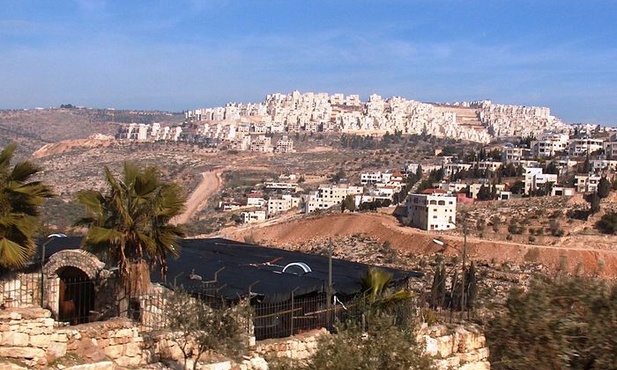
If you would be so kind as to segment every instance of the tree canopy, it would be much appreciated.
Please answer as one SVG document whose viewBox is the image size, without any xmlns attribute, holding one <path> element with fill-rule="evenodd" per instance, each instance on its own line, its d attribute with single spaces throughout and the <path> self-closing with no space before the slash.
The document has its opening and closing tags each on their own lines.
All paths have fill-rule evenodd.
<svg viewBox="0 0 617 370">
<path fill-rule="evenodd" d="M 11 269 L 24 266 L 32 257 L 36 250 L 36 246 L 34 238 L 39 222 L 40 208 L 46 198 L 54 197 L 51 187 L 38 180 L 32 180 L 41 170 L 38 166 L 28 161 L 20 162 L 11 166 L 16 148 L 16 144 L 11 144 L 0 152 L 0 266 Z"/>
<path fill-rule="evenodd" d="M 83 242 L 83 247 L 97 254 L 118 267 L 123 286 L 131 293 L 145 292 L 150 286 L 150 269 L 155 265 L 159 266 L 163 275 L 166 271 L 166 260 L 168 256 L 177 257 L 180 253 L 176 240 L 184 234 L 180 226 L 169 223 L 171 219 L 181 213 L 185 203 L 185 198 L 179 185 L 175 183 L 168 183 L 161 181 L 158 169 L 154 167 L 149 167 L 142 170 L 132 162 L 125 162 L 123 176 L 121 180 L 114 177 L 110 169 L 105 167 L 106 192 L 91 190 L 80 191 L 77 195 L 78 201 L 86 207 L 87 215 L 75 222 L 75 226 L 82 226 L 88 229 Z"/>
<path fill-rule="evenodd" d="M 617 328 L 617 286 L 611 285 L 600 279 L 564 275 L 556 278 L 544 277 L 535 277 L 527 291 L 516 288 L 511 291 L 506 304 L 505 311 L 489 322 L 486 333 L 489 346 L 491 367 L 497 370 L 540 369 L 615 369 L 617 364 L 617 340 L 614 333 Z"/>
</svg>

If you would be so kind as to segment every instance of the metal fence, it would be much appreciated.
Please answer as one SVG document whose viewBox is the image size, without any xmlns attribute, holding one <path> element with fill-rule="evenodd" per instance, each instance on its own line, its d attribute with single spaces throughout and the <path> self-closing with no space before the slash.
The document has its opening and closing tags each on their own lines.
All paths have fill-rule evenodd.
<svg viewBox="0 0 617 370">
<path fill-rule="evenodd" d="M 155 284 L 151 292 L 137 296 L 119 294 L 117 277 L 110 277 L 99 280 L 92 280 L 85 277 L 64 277 L 56 279 L 53 284 L 46 280 L 44 295 L 42 289 L 40 271 L 3 276 L 0 282 L 0 293 L 4 305 L 21 306 L 39 306 L 50 309 L 57 320 L 71 325 L 103 320 L 115 317 L 128 317 L 141 325 L 144 329 L 153 330 L 168 328 L 169 322 L 166 312 L 169 295 L 174 294 L 172 290 Z M 324 327 L 330 329 L 337 323 L 359 314 L 361 308 L 354 304 L 349 297 L 331 296 L 329 301 L 327 294 L 315 294 L 296 296 L 292 291 L 289 299 L 283 302 L 265 303 L 256 297 L 242 303 L 249 303 L 252 319 L 247 325 L 247 331 L 258 340 L 286 337 L 305 331 Z M 194 298 L 202 301 L 212 308 L 232 307 L 239 302 L 229 302 L 221 298 L 217 293 L 220 287 L 214 282 L 204 282 L 198 290 L 177 287 L 178 290 L 191 291 Z"/>
</svg>

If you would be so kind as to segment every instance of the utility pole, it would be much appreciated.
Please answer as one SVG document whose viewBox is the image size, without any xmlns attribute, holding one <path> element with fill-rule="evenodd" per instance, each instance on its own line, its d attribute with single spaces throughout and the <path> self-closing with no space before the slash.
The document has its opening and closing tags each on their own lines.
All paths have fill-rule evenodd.
<svg viewBox="0 0 617 370">
<path fill-rule="evenodd" d="M 328 284 L 326 294 L 327 298 L 327 319 L 328 329 L 330 329 L 331 319 L 332 292 L 332 263 L 333 245 L 330 239 L 328 249 Z"/>
<path fill-rule="evenodd" d="M 47 240 L 42 244 L 41 251 L 41 258 L 40 262 L 41 274 L 41 284 L 40 291 L 41 295 L 40 300 L 41 307 L 44 308 L 45 288 L 45 282 L 44 265 L 46 254 L 46 247 L 53 239 L 58 238 L 66 238 L 67 236 L 62 233 L 54 233 L 47 236 Z"/>
<path fill-rule="evenodd" d="M 466 309 L 466 292 L 465 283 L 466 267 L 467 245 L 467 217 L 468 216 L 464 215 L 463 222 L 463 227 L 464 239 L 462 255 L 462 275 L 461 279 L 462 285 L 462 293 L 461 302 L 462 316 L 464 316 Z"/>
</svg>

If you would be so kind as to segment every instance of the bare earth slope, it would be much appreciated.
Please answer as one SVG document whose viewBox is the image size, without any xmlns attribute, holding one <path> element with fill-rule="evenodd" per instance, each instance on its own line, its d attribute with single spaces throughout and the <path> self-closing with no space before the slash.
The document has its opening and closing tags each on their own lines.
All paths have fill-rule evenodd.
<svg viewBox="0 0 617 370">
<path fill-rule="evenodd" d="M 446 253 L 457 254 L 463 244 L 463 237 L 439 234 L 401 226 L 393 216 L 380 213 L 347 213 L 310 217 L 278 224 L 248 229 L 223 231 L 220 235 L 241 241 L 245 236 L 250 235 L 259 243 L 277 246 L 286 246 L 314 240 L 358 234 L 368 234 L 382 242 L 389 241 L 394 248 L 407 253 L 414 253 L 426 255 L 436 253 L 441 249 L 431 241 L 437 237 L 453 247 L 447 249 Z M 566 249 L 556 246 L 530 245 L 499 241 L 490 241 L 473 238 L 468 238 L 468 255 L 470 259 L 488 261 L 521 263 L 530 259 L 533 254 L 534 262 L 542 263 L 552 270 L 557 269 L 563 264 L 573 271 L 578 265 L 583 273 L 598 274 L 605 277 L 617 277 L 617 251 L 590 247 L 583 242 L 575 246 L 571 245 Z"/>
<path fill-rule="evenodd" d="M 210 171 L 202 173 L 202 180 L 195 190 L 192 193 L 189 197 L 186 203 L 186 208 L 183 214 L 177 217 L 173 222 L 180 224 L 184 224 L 197 212 L 203 207 L 208 198 L 218 190 L 221 183 L 220 172 Z"/>
</svg>

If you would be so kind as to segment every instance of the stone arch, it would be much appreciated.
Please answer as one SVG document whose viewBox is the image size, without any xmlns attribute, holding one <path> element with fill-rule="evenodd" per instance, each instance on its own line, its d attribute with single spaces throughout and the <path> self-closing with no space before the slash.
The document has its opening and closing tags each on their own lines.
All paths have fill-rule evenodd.
<svg viewBox="0 0 617 370">
<path fill-rule="evenodd" d="M 94 284 L 98 281 L 105 264 L 99 260 L 96 256 L 89 252 L 78 249 L 67 249 L 53 254 L 43 269 L 44 283 L 43 281 L 44 291 L 43 299 L 46 305 L 53 313 L 56 318 L 73 323 L 87 322 L 82 318 L 87 317 L 87 311 L 92 310 L 94 297 Z M 67 273 L 73 278 L 80 278 L 79 288 L 81 294 L 77 294 L 73 291 L 70 297 L 63 297 L 67 290 Z M 81 314 L 79 320 L 73 320 L 77 311 Z M 67 309 L 67 304 L 71 304 L 73 309 Z"/>
<path fill-rule="evenodd" d="M 93 280 L 97 278 L 99 273 L 103 268 L 105 264 L 98 259 L 94 254 L 80 249 L 69 249 L 60 251 L 52 255 L 47 263 L 44 267 L 44 272 L 46 276 L 52 276 L 60 269 L 64 267 L 74 267 L 79 269 L 85 273 L 88 277 Z"/>
</svg>

